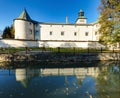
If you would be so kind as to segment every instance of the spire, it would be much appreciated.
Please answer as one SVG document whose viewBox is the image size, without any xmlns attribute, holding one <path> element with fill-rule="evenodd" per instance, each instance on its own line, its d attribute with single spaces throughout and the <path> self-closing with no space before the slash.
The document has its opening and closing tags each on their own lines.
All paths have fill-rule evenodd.
<svg viewBox="0 0 120 98">
<path fill-rule="evenodd" d="M 23 11 L 18 18 L 18 19 L 22 19 L 30 21 L 32 21 L 32 20 L 26 10 L 25 8 Z"/>
<path fill-rule="evenodd" d="M 78 17 L 81 18 L 85 18 L 84 15 L 84 13 L 82 9 L 81 8 L 78 14 Z"/>
</svg>

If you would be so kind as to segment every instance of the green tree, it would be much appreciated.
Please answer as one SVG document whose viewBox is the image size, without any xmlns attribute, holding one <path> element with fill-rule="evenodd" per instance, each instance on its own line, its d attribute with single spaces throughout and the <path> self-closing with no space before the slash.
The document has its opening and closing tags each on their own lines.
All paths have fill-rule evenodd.
<svg viewBox="0 0 120 98">
<path fill-rule="evenodd" d="M 13 25 L 11 27 L 11 33 L 10 31 L 11 35 L 11 38 L 14 38 L 14 33 L 15 31 Z"/>
<path fill-rule="evenodd" d="M 99 31 L 101 35 L 100 40 L 104 42 L 105 44 L 109 44 L 120 43 L 120 0 L 101 0 L 101 4 L 99 5 L 100 15 L 99 21 L 100 27 Z"/>
<path fill-rule="evenodd" d="M 14 27 L 12 26 L 10 27 L 9 26 L 5 27 L 5 29 L 3 31 L 3 36 L 2 34 L 3 39 L 8 38 L 10 39 L 11 37 L 13 40 L 14 36 Z"/>
</svg>

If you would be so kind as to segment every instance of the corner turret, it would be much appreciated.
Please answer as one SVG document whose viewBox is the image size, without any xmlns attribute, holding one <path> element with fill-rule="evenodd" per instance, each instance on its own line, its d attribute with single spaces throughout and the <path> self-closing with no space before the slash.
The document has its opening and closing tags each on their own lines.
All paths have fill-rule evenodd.
<svg viewBox="0 0 120 98">
<path fill-rule="evenodd" d="M 18 18 L 14 19 L 14 23 L 15 33 L 15 39 L 19 39 L 30 40 L 34 40 L 34 23 L 32 19 L 30 17 L 26 10 L 25 8 Z"/>
</svg>

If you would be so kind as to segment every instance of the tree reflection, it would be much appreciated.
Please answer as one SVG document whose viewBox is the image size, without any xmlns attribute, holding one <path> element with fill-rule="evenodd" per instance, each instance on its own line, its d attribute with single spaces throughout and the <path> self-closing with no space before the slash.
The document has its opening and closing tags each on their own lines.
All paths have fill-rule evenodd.
<svg viewBox="0 0 120 98">
<path fill-rule="evenodd" d="M 98 93 L 99 98 L 119 98 L 120 94 L 120 66 L 118 62 L 116 65 L 112 65 L 112 64 L 108 66 L 100 67 L 99 70 L 100 71 L 98 77 L 96 79 L 96 85 Z"/>
</svg>

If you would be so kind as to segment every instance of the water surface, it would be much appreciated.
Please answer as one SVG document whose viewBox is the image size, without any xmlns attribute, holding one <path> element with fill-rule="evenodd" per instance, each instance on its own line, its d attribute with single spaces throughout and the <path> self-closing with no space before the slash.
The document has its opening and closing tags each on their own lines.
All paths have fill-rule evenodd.
<svg viewBox="0 0 120 98">
<path fill-rule="evenodd" d="M 75 63 L 66 63 L 68 64 L 62 63 L 46 63 L 26 62 L 28 63 L 22 62 L 14 62 L 12 63 L 1 63 L 0 66 L 0 98 L 119 98 L 120 96 L 120 63 L 118 62 L 95 62 Z"/>
</svg>

